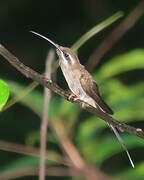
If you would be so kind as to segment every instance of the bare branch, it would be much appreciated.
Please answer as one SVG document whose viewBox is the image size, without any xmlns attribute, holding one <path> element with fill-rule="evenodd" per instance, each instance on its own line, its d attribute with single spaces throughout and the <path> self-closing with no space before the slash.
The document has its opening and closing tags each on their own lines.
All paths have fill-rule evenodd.
<svg viewBox="0 0 144 180">
<path fill-rule="evenodd" d="M 62 147 L 69 158 L 71 162 L 74 167 L 75 168 L 83 172 L 83 176 L 85 176 L 87 180 L 95 179 L 96 180 L 102 179 L 105 180 L 112 180 L 109 176 L 98 170 L 91 168 L 89 168 L 87 164 L 86 164 L 81 156 L 74 145 L 73 144 L 68 136 L 65 128 L 60 119 L 55 119 L 51 122 L 52 124 L 52 126 L 57 135 L 59 141 Z"/>
<path fill-rule="evenodd" d="M 39 85 L 39 83 L 35 81 L 34 81 L 22 91 L 20 92 L 22 93 L 20 93 L 9 100 L 4 107 L 3 110 L 4 111 L 11 107 L 12 106 L 16 103 L 18 102 L 28 94 L 35 88 Z M 37 111 L 37 113 L 40 117 L 41 113 Z"/>
<path fill-rule="evenodd" d="M 52 82 L 52 80 L 46 78 L 35 71 L 22 63 L 12 54 L 3 46 L 0 43 L 0 54 L 13 66 L 19 71 L 23 74 L 28 78 L 30 78 L 36 81 L 40 84 L 50 89 L 64 98 L 68 100 L 68 98 L 70 94 L 66 92 L 57 85 L 56 83 Z M 122 123 L 116 120 L 109 115 L 105 113 L 100 111 L 100 110 L 95 108 L 88 104 L 80 100 L 74 102 L 73 103 L 90 112 L 96 115 L 100 118 L 117 128 L 123 131 L 125 131 L 137 136 L 138 136 L 144 139 L 144 131 L 141 131 L 143 130 L 139 128 L 135 128 L 124 123 Z M 71 102 L 73 101 L 71 100 L 70 100 Z"/>
<path fill-rule="evenodd" d="M 14 152 L 24 155 L 34 156 L 39 157 L 39 148 L 36 148 L 20 144 L 12 143 L 4 141 L 0 141 L 0 150 L 8 151 L 10 152 Z M 59 164 L 67 165 L 66 160 L 62 157 L 58 155 L 51 154 L 51 152 L 45 152 L 47 153 L 46 158 L 48 160 L 55 162 Z"/>
<path fill-rule="evenodd" d="M 19 178 L 27 176 L 37 176 L 39 172 L 39 168 L 21 168 L 23 169 L 12 170 L 4 172 L 0 174 L 0 179 L 3 180 L 9 180 L 17 178 Z M 46 175 L 49 176 L 82 176 L 82 172 L 81 172 L 78 170 L 74 168 L 70 168 L 72 169 L 70 171 L 69 168 L 52 167 L 46 169 Z"/>
<path fill-rule="evenodd" d="M 42 119 L 41 126 L 41 136 L 40 153 L 40 167 L 39 178 L 40 180 L 44 180 L 45 178 L 45 168 L 46 152 L 46 138 L 48 123 L 48 114 L 49 104 L 51 96 L 51 92 L 50 89 L 49 89 L 45 87 L 44 90 L 44 106 Z M 51 74 L 52 66 L 54 59 L 54 50 L 50 50 L 50 51 L 47 57 L 46 62 L 46 72 L 45 77 L 51 79 Z"/>
<path fill-rule="evenodd" d="M 72 143 L 68 137 L 66 130 L 63 125 L 60 119 L 54 119 L 51 123 L 53 128 L 57 135 L 59 141 L 62 146 L 62 147 L 68 156 L 74 166 L 75 167 L 79 169 L 83 169 L 85 166 L 85 164 L 83 160 L 80 156 L 77 150 Z"/>
<path fill-rule="evenodd" d="M 86 170 L 82 170 L 71 167 L 71 168 L 54 167 L 50 167 L 46 169 L 46 175 L 49 176 L 67 176 L 80 177 L 84 177 L 84 171 L 88 171 L 90 172 L 92 171 L 88 169 Z M 9 180 L 19 178 L 26 176 L 34 176 L 38 175 L 39 172 L 39 168 L 21 168 L 23 169 L 11 170 L 7 171 L 0 174 L 0 179 L 3 180 Z M 100 175 L 99 174 L 95 180 L 99 180 L 101 179 L 105 180 L 109 180 L 107 176 L 104 177 Z"/>
</svg>

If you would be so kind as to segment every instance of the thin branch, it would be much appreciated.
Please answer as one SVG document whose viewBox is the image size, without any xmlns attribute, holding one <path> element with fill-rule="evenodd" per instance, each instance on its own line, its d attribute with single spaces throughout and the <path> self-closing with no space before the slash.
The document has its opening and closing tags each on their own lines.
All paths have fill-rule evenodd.
<svg viewBox="0 0 144 180">
<path fill-rule="evenodd" d="M 32 156 L 39 157 L 39 150 L 38 148 L 30 147 L 25 145 L 13 143 L 8 142 L 4 141 L 0 141 L 0 150 L 2 150 L 6 151 L 19 153 L 19 154 Z M 49 153 L 51 152 L 47 152 L 46 159 L 59 164 L 67 165 L 66 160 L 62 157 L 58 155 L 54 154 L 56 155 Z"/>
<path fill-rule="evenodd" d="M 84 162 L 80 156 L 77 150 L 72 143 L 68 137 L 67 134 L 66 130 L 63 125 L 61 121 L 59 120 L 61 119 L 54 119 L 51 123 L 53 128 L 57 135 L 58 139 L 64 150 L 70 159 L 72 163 L 74 166 L 75 167 L 79 169 L 83 169 L 85 167 L 85 163 Z"/>
<path fill-rule="evenodd" d="M 54 167 L 50 167 L 46 169 L 46 175 L 49 176 L 59 176 L 57 177 L 62 176 L 62 177 L 66 176 L 79 177 L 84 177 L 85 172 L 83 171 L 87 171 L 91 172 L 90 171 L 89 169 L 85 170 L 82 170 L 71 167 L 70 168 Z M 9 180 L 23 177 L 28 176 L 37 176 L 39 172 L 39 168 L 21 168 L 23 169 L 11 170 L 7 171 L 0 174 L 0 180 Z M 90 180 L 95 180 L 99 179 L 104 180 L 109 180 L 106 175 L 105 178 L 99 174 L 97 177 L 97 179 L 92 179 Z"/>
<path fill-rule="evenodd" d="M 9 100 L 4 107 L 3 110 L 4 111 L 11 107 L 13 105 L 18 102 L 28 94 L 35 88 L 39 85 L 39 83 L 35 81 L 32 82 L 32 83 L 23 90 L 20 92 L 22 93 L 20 93 Z M 40 115 L 39 111 L 38 114 L 39 115 Z"/>
<path fill-rule="evenodd" d="M 87 180 L 95 179 L 96 180 L 101 180 L 99 179 L 107 180 L 111 180 L 111 178 L 98 170 L 92 168 L 88 168 L 86 163 L 85 163 L 83 159 L 79 153 L 76 148 L 71 141 L 68 136 L 65 128 L 60 119 L 55 119 L 51 122 L 52 124 L 52 126 L 57 135 L 58 139 L 64 150 L 64 151 L 67 155 L 71 161 L 74 167 L 75 168 L 82 171 L 84 176 L 85 176 Z"/>
<path fill-rule="evenodd" d="M 52 82 L 52 80 L 46 78 L 35 71 L 22 63 L 12 54 L 3 46 L 0 43 L 0 54 L 13 66 L 19 71 L 23 74 L 28 78 L 30 78 L 36 81 L 40 84 L 50 89 L 54 92 L 58 94 L 62 97 L 68 100 L 68 98 L 70 94 L 66 92 L 57 85 L 56 83 Z M 116 120 L 109 115 L 103 112 L 99 109 L 97 109 L 86 103 L 80 100 L 76 101 L 73 102 L 73 103 L 90 112 L 96 115 L 100 118 L 117 128 L 123 131 L 125 131 L 137 136 L 138 136 L 144 139 L 144 131 L 141 131 L 143 130 L 139 128 L 135 128 L 124 123 L 122 123 Z M 70 100 L 71 102 L 74 100 Z"/>
<path fill-rule="evenodd" d="M 78 172 L 78 176 L 84 176 L 86 175 L 90 177 L 98 177 L 93 179 L 95 179 L 95 180 L 99 179 L 108 180 L 111 178 L 109 177 L 103 173 L 91 168 L 86 168 L 86 167 L 82 169 L 78 168 L 74 168 L 70 162 L 67 162 L 66 158 L 61 158 L 63 157 L 58 156 L 54 158 L 48 153 L 46 154 L 46 159 L 54 162 L 68 166 L 69 166 L 68 174 L 62 174 L 66 176 L 71 176 L 69 175 L 75 176 L 75 171 Z M 0 149 L 6 151 L 15 152 L 20 154 L 36 156 L 37 157 L 39 157 L 39 149 L 22 145 L 14 143 L 4 142 L 6 141 L 0 141 Z M 4 173 L 0 173 L 0 180 L 7 180 L 18 176 L 19 177 L 32 175 L 36 175 L 35 174 L 32 174 L 36 171 L 26 169 L 21 170 L 19 169 L 15 171 L 17 172 L 9 171 L 11 172 L 7 171 Z M 58 171 L 54 173 L 54 169 L 53 171 L 52 171 L 53 173 L 51 173 L 51 170 L 49 170 L 54 168 L 49 168 L 46 170 L 46 174 L 50 176 L 62 175 L 61 174 L 61 170 L 60 172 Z M 37 169 L 36 173 L 37 176 L 38 174 L 37 170 L 38 171 L 40 169 Z"/>
<path fill-rule="evenodd" d="M 37 176 L 39 172 L 39 168 L 24 168 L 22 169 L 12 170 L 4 172 L 0 174 L 0 179 L 3 180 L 9 180 L 19 178 L 26 176 Z M 49 176 L 83 176 L 83 174 L 80 170 L 73 168 L 69 169 L 69 168 L 51 167 L 46 169 L 46 175 Z"/>
<path fill-rule="evenodd" d="M 86 68 L 89 72 L 92 72 L 95 67 L 103 56 L 104 56 L 105 53 L 109 51 L 112 47 L 127 31 L 134 26 L 137 21 L 144 13 L 144 1 L 141 1 L 131 13 L 123 20 L 121 24 L 119 24 L 117 28 L 116 28 L 109 34 L 107 38 L 104 39 L 104 40 L 95 51 L 90 57 L 87 63 Z"/>
<path fill-rule="evenodd" d="M 40 167 L 39 178 L 40 180 L 44 180 L 45 178 L 45 168 L 46 152 L 46 138 L 48 123 L 48 114 L 49 104 L 51 96 L 51 92 L 50 89 L 49 89 L 45 87 L 44 90 L 44 106 L 42 118 L 41 127 L 41 136 L 40 153 Z M 50 51 L 47 57 L 46 62 L 46 72 L 45 77 L 49 79 L 51 79 L 51 74 L 52 66 L 54 59 L 54 50 L 50 50 Z"/>
</svg>

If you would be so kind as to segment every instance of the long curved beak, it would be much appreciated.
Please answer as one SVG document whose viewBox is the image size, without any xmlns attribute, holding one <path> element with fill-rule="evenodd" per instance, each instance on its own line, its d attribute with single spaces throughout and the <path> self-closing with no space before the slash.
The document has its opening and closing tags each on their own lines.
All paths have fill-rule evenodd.
<svg viewBox="0 0 144 180">
<path fill-rule="evenodd" d="M 34 34 L 35 34 L 48 41 L 52 44 L 61 52 L 60 46 L 59 45 L 55 43 L 51 40 L 48 38 L 47 38 L 44 36 L 34 31 L 29 31 Z"/>
</svg>

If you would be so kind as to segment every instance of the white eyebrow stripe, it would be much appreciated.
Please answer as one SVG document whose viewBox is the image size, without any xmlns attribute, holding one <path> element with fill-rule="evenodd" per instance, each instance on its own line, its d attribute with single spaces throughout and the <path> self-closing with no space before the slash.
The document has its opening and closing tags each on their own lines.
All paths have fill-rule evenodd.
<svg viewBox="0 0 144 180">
<path fill-rule="evenodd" d="M 74 59 L 69 53 L 69 57 L 73 65 L 75 63 Z"/>
<path fill-rule="evenodd" d="M 63 52 L 61 50 L 61 55 L 64 63 L 67 64 L 67 59 L 65 57 Z"/>
</svg>

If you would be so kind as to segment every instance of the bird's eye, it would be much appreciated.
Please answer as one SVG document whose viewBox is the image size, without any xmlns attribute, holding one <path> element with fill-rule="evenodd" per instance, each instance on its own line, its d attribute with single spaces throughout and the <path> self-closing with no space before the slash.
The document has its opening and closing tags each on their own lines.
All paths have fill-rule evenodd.
<svg viewBox="0 0 144 180">
<path fill-rule="evenodd" d="M 66 53 L 64 53 L 64 56 L 67 58 L 70 56 Z"/>
</svg>

